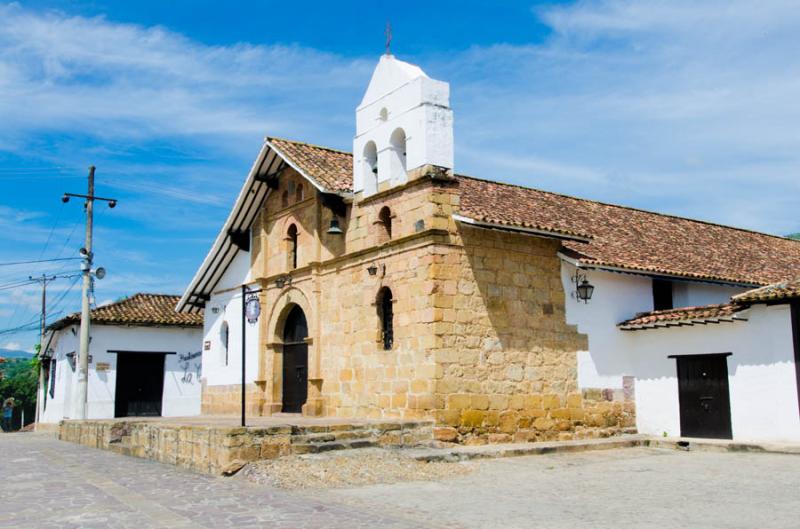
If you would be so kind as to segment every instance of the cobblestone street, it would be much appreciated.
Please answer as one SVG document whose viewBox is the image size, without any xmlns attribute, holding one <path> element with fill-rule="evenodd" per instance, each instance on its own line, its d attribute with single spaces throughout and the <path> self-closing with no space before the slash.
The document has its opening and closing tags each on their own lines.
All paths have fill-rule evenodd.
<svg viewBox="0 0 800 529">
<path fill-rule="evenodd" d="M 166 465 L 66 443 L 38 434 L 0 434 L 0 469 L 2 477 L 0 528 L 122 528 L 177 527 L 361 528 L 571 528 L 731 528 L 786 529 L 798 527 L 797 477 L 800 473 L 800 455 L 691 452 L 635 448 L 582 453 L 536 456 L 465 463 L 474 471 L 444 480 L 373 485 L 331 490 L 286 491 L 236 478 L 218 478 L 190 472 Z"/>
<path fill-rule="evenodd" d="M 236 479 L 218 478 L 194 473 L 171 466 L 59 441 L 53 438 L 36 434 L 1 434 L 0 439 L 0 471 L 2 477 L 0 528 L 72 529 L 109 528 L 241 528 L 246 527 L 293 528 L 390 528 L 453 527 L 448 524 L 437 524 L 411 515 L 400 517 L 384 514 L 379 504 L 372 508 L 341 506 L 336 501 L 325 502 Z"/>
</svg>

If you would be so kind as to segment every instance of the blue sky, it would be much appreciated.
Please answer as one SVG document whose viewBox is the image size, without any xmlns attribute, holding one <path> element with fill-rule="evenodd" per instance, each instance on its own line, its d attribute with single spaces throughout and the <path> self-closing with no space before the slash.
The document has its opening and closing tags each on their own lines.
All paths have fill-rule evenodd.
<svg viewBox="0 0 800 529">
<path fill-rule="evenodd" d="M 117 209 L 97 208 L 96 261 L 110 272 L 96 287 L 99 304 L 140 291 L 181 293 L 210 246 L 265 135 L 277 135 L 350 150 L 355 109 L 383 47 L 384 24 L 390 18 L 394 29 L 393 51 L 398 57 L 421 65 L 430 76 L 450 82 L 456 127 L 456 169 L 463 173 L 780 234 L 800 232 L 800 105 L 796 104 L 800 87 L 800 12 L 793 1 L 725 1 L 589 0 L 578 2 L 402 2 L 311 2 L 131 1 L 96 1 L 0 3 L 0 262 L 76 256 L 84 238 L 80 203 L 61 204 L 63 191 L 84 192 L 87 166 L 97 165 L 97 194 L 119 198 Z M 0 330 L 35 322 L 40 301 L 37 286 L 4 287 L 31 274 L 75 271 L 77 260 L 0 268 Z M 79 308 L 78 286 L 63 278 L 49 287 L 56 317 Z M 36 332 L 0 333 L 0 346 L 29 349 L 36 341 Z"/>
</svg>

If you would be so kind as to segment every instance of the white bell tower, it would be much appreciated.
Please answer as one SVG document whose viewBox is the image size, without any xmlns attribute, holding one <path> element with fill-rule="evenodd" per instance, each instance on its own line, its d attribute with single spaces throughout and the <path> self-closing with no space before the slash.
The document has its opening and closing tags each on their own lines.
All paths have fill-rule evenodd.
<svg viewBox="0 0 800 529">
<path fill-rule="evenodd" d="M 453 140 L 453 114 L 449 104 L 449 83 L 429 78 L 418 66 L 397 60 L 392 54 L 382 55 L 374 71 L 366 92 L 356 112 L 356 132 L 353 149 L 354 191 L 368 196 L 388 188 L 408 182 L 408 173 L 427 164 L 453 170 L 454 153 Z"/>
</svg>

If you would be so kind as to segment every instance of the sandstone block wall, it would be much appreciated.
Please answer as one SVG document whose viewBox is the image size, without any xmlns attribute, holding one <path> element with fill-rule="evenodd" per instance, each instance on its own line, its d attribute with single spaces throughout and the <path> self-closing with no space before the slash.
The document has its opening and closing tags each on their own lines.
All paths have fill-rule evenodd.
<svg viewBox="0 0 800 529">
<path fill-rule="evenodd" d="M 471 443 L 566 439 L 612 435 L 633 428 L 635 411 L 632 396 L 595 387 L 584 391 L 577 387 L 576 351 L 587 349 L 587 338 L 566 322 L 557 240 L 472 227 L 454 222 L 461 198 L 454 180 L 422 178 L 349 205 L 347 217 L 340 219 L 344 235 L 327 234 L 331 212 L 316 193 L 285 205 L 281 201 L 283 187 L 302 179 L 289 169 L 281 186 L 267 202 L 254 227 L 252 261 L 263 290 L 258 379 L 248 390 L 248 413 L 268 415 L 281 410 L 282 366 L 282 319 L 293 304 L 301 305 L 309 324 L 309 399 L 303 413 L 310 415 L 371 418 L 434 419 L 439 439 Z M 203 413 L 239 413 L 239 386 L 204 387 Z M 395 343 L 389 352 L 382 349 L 377 293 L 383 286 L 392 289 Z M 300 231 L 298 269 L 291 270 L 287 261 L 285 231 L 292 222 Z M 383 206 L 392 211 L 391 238 L 379 218 Z M 275 278 L 289 274 L 292 282 L 278 288 Z"/>
<path fill-rule="evenodd" d="M 467 442 L 496 442 L 567 439 L 612 435 L 634 426 L 633 401 L 606 399 L 603 394 L 583 394 L 577 385 L 577 351 L 588 349 L 587 338 L 566 322 L 563 290 L 560 277 L 560 263 L 556 254 L 561 244 L 554 240 L 463 226 L 457 230 L 463 247 L 448 249 L 437 257 L 439 288 L 435 296 L 437 349 L 434 354 L 442 375 L 434 384 L 435 405 L 434 416 L 441 428 L 437 431 L 438 439 Z"/>
</svg>

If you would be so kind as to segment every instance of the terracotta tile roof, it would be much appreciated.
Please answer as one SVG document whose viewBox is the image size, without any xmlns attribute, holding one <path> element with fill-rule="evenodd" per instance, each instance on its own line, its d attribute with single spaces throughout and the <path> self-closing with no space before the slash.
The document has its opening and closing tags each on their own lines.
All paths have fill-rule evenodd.
<svg viewBox="0 0 800 529">
<path fill-rule="evenodd" d="M 742 293 L 737 295 L 732 298 L 734 302 L 738 303 L 747 304 L 772 301 L 776 301 L 800 298 L 800 277 L 796 279 L 777 283 Z"/>
<path fill-rule="evenodd" d="M 123 300 L 99 307 L 91 311 L 92 324 L 99 324 L 137 326 L 164 326 L 203 327 L 203 313 L 179 313 L 174 309 L 181 296 L 171 295 L 139 293 Z M 48 329 L 57 330 L 72 324 L 80 322 L 80 312 L 76 312 L 49 325 Z"/>
<path fill-rule="evenodd" d="M 730 322 L 738 320 L 747 321 L 735 315 L 746 308 L 737 304 L 729 303 L 695 307 L 688 307 L 642 313 L 631 319 L 619 323 L 618 327 L 623 330 L 633 330 L 680 326 L 708 323 Z"/>
<path fill-rule="evenodd" d="M 588 242 L 564 241 L 565 253 L 577 259 L 583 264 L 696 279 L 760 285 L 786 280 L 800 275 L 800 241 L 716 224 L 609 204 L 513 185 L 489 181 L 466 176 L 456 176 L 461 192 L 459 214 L 476 220 L 588 238 Z M 352 191 L 352 155 L 342 151 L 276 138 L 267 139 L 294 164 L 331 192 Z"/>
<path fill-rule="evenodd" d="M 590 242 L 565 241 L 564 245 L 582 264 L 604 266 L 691 278 L 753 284 L 766 284 L 797 276 L 800 272 L 800 242 L 757 232 L 626 207 L 613 205 L 522 187 L 459 176 L 462 192 L 460 214 L 483 220 L 512 225 L 549 227 L 555 231 L 590 234 Z"/>
<path fill-rule="evenodd" d="M 305 143 L 270 137 L 266 140 L 303 172 L 314 180 L 327 190 L 333 192 L 352 192 L 353 184 L 352 176 L 353 172 L 352 154 L 346 152 Z"/>
</svg>

